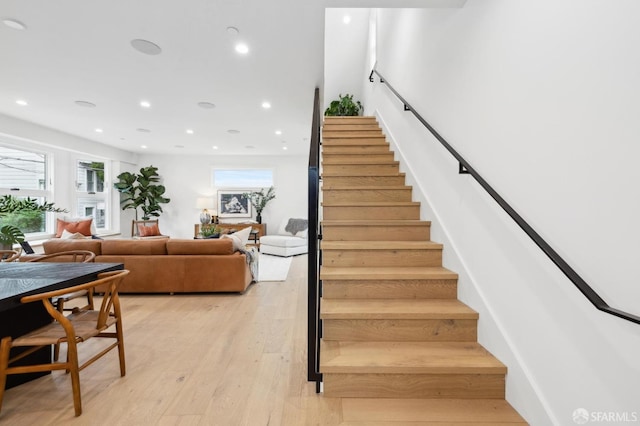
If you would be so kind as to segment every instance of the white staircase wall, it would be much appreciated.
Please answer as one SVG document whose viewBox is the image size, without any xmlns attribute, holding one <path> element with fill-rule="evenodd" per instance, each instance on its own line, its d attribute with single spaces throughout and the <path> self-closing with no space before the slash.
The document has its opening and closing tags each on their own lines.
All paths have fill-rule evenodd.
<svg viewBox="0 0 640 426">
<path fill-rule="evenodd" d="M 640 291 L 637 268 L 640 252 L 639 197 L 640 111 L 640 30 L 637 25 L 640 1 L 579 1 L 469 0 L 461 9 L 377 9 L 369 46 L 374 46 L 379 71 L 482 175 L 521 214 L 610 305 L 640 315 Z M 367 115 L 377 115 L 414 190 L 414 199 L 423 203 L 422 219 L 433 220 L 432 240 L 445 243 L 444 265 L 460 273 L 459 298 L 480 312 L 479 341 L 508 366 L 507 399 L 532 425 L 572 424 L 575 409 L 587 409 L 592 422 L 614 413 L 617 419 L 640 420 L 640 402 L 637 385 L 640 380 L 640 326 L 597 311 L 471 178 L 457 173 L 458 164 L 381 83 L 366 82 L 362 90 Z"/>
</svg>

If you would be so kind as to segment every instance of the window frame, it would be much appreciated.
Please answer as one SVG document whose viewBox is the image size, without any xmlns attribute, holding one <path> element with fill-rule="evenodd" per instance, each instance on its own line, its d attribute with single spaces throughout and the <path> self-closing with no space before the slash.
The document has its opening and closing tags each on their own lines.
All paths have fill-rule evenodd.
<svg viewBox="0 0 640 426">
<path fill-rule="evenodd" d="M 10 149 L 27 153 L 33 153 L 44 156 L 44 189 L 38 189 L 20 188 L 10 185 L 4 187 L 0 181 L 0 196 L 6 195 L 10 195 L 21 198 L 36 198 L 48 202 L 55 202 L 53 191 L 53 168 L 54 154 L 50 151 L 29 147 L 20 146 L 10 142 L 8 142 L 3 137 L 0 141 L 0 147 L 4 147 Z M 30 241 L 45 238 L 55 234 L 54 223 L 54 214 L 45 213 L 45 230 L 41 232 L 31 232 L 25 233 L 25 240 Z"/>
<path fill-rule="evenodd" d="M 275 178 L 275 169 L 268 167 L 214 167 L 212 170 L 212 187 L 219 189 L 254 189 L 269 188 L 270 186 L 274 186 Z M 233 184 L 229 185 L 226 181 L 221 184 L 216 181 L 216 172 L 220 171 L 233 172 L 268 171 L 271 175 L 271 182 L 268 184 L 255 184 L 259 181 L 251 182 L 242 182 L 238 184 Z"/>
<path fill-rule="evenodd" d="M 111 228 L 111 220 L 112 196 L 110 184 L 111 163 L 108 159 L 96 157 L 89 155 L 77 154 L 73 160 L 74 162 L 72 181 L 75 187 L 72 196 L 73 213 L 68 214 L 73 217 L 85 217 L 92 216 L 94 219 L 94 224 L 99 234 L 108 233 Z M 87 191 L 80 191 L 79 175 L 81 167 L 81 163 L 102 163 L 104 168 L 103 189 L 102 193 L 95 190 L 91 191 L 87 184 Z M 80 208 L 87 205 L 81 203 L 82 200 L 96 201 L 96 210 L 94 214 L 88 215 L 80 212 Z M 103 223 L 96 217 L 98 204 L 104 202 L 104 216 Z M 94 180 L 96 187 L 99 181 Z"/>
</svg>

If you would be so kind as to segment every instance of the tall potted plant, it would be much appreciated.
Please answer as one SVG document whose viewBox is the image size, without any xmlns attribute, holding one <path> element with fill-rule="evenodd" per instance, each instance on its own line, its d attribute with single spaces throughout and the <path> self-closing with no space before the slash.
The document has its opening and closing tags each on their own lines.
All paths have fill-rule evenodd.
<svg viewBox="0 0 640 426">
<path fill-rule="evenodd" d="M 12 195 L 5 195 L 0 198 L 0 222 L 4 223 L 0 230 L 0 249 L 11 249 L 14 244 L 22 243 L 25 239 L 25 235 L 18 225 L 25 223 L 25 221 L 41 220 L 41 213 L 46 212 L 67 212 L 66 209 L 55 208 L 54 203 L 39 203 L 37 199 L 30 198 L 22 199 L 16 197 Z"/>
<path fill-rule="evenodd" d="M 275 193 L 275 189 L 272 185 L 265 193 L 265 188 L 262 188 L 261 190 L 243 194 L 244 197 L 249 198 L 252 205 L 256 211 L 256 220 L 258 223 L 262 223 L 262 218 L 261 214 L 264 209 L 269 202 L 276 197 Z"/>
<path fill-rule="evenodd" d="M 158 217 L 163 210 L 160 204 L 165 204 L 170 202 L 169 198 L 164 197 L 166 187 L 156 183 L 160 181 L 160 177 L 157 172 L 158 168 L 153 166 L 142 167 L 139 174 L 135 174 L 128 172 L 123 172 L 117 176 L 118 180 L 114 185 L 115 189 L 121 193 L 121 210 L 134 209 L 135 215 L 135 219 L 138 220 L 138 207 L 143 211 L 142 220 L 148 220 L 152 217 Z"/>
</svg>

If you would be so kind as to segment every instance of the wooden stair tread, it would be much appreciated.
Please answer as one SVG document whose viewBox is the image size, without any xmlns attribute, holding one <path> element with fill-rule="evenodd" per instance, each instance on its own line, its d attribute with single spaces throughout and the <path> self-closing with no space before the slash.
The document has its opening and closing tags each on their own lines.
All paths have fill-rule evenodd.
<svg viewBox="0 0 640 426">
<path fill-rule="evenodd" d="M 393 157 L 377 158 L 372 158 L 364 155 L 359 158 L 355 159 L 338 158 L 334 159 L 323 158 L 322 162 L 320 163 L 324 166 L 332 165 L 330 166 L 356 166 L 379 165 L 399 165 L 399 161 L 393 159 Z"/>
<path fill-rule="evenodd" d="M 324 130 L 381 130 L 376 122 L 370 122 L 363 122 L 357 123 L 359 122 L 337 123 L 326 123 L 323 127 Z"/>
<path fill-rule="evenodd" d="M 407 185 L 390 185 L 386 186 L 382 185 L 365 185 L 361 186 L 353 185 L 328 185 L 324 183 L 322 187 L 325 190 L 355 190 L 359 191 L 366 190 L 392 190 L 396 191 L 401 190 L 408 190 L 413 188 Z"/>
<path fill-rule="evenodd" d="M 411 250 L 442 250 L 443 246 L 442 244 L 429 241 L 333 241 L 321 240 L 321 248 L 328 250 Z"/>
<path fill-rule="evenodd" d="M 359 175 L 345 174 L 338 171 L 337 172 L 333 172 L 327 176 L 331 177 L 354 178 L 360 177 L 363 178 L 370 178 L 373 176 L 369 175 Z M 384 175 L 380 177 L 392 177 L 390 176 L 399 177 L 406 177 L 406 173 L 402 172 L 398 172 L 393 175 Z M 323 172 L 321 176 L 322 176 L 326 175 Z"/>
<path fill-rule="evenodd" d="M 322 206 L 341 207 L 386 207 L 409 206 L 418 206 L 421 204 L 419 202 L 409 201 L 364 201 L 360 202 L 346 201 L 334 201 L 330 202 L 323 202 Z"/>
<path fill-rule="evenodd" d="M 329 341 L 321 340 L 321 349 L 320 372 L 325 373 L 381 374 L 506 374 L 506 367 L 477 342 L 372 342 L 368 341 L 350 342 Z"/>
<path fill-rule="evenodd" d="M 323 137 L 341 137 L 345 138 L 358 137 L 384 137 L 382 130 L 378 128 L 373 130 L 359 130 L 337 129 L 322 129 Z"/>
<path fill-rule="evenodd" d="M 512 424 L 528 424 L 525 420 L 518 414 L 508 402 L 503 399 L 416 399 L 404 398 L 398 399 L 376 398 L 342 398 L 343 425 L 368 425 L 375 426 L 405 424 L 410 421 L 411 426 L 426 425 L 452 425 L 475 424 L 499 425 Z"/>
<path fill-rule="evenodd" d="M 321 319 L 327 319 L 478 319 L 479 314 L 457 299 L 323 299 L 321 305 Z"/>
<path fill-rule="evenodd" d="M 458 274 L 442 267 L 429 267 L 425 266 L 403 267 L 332 267 L 321 265 L 320 278 L 324 280 L 403 280 L 430 279 L 449 279 L 454 280 L 458 278 Z"/>
<path fill-rule="evenodd" d="M 356 226 L 360 227 L 373 226 L 390 226 L 388 227 L 403 226 L 411 227 L 420 226 L 431 226 L 431 221 L 415 220 L 322 220 L 321 222 L 323 226 L 355 227 Z"/>
<path fill-rule="evenodd" d="M 323 139 L 322 143 L 322 147 L 329 146 L 346 146 L 379 145 L 389 146 L 389 142 L 387 140 L 384 136 L 368 136 L 361 138 L 341 138 L 335 137 L 332 139 L 331 137 Z"/>
</svg>

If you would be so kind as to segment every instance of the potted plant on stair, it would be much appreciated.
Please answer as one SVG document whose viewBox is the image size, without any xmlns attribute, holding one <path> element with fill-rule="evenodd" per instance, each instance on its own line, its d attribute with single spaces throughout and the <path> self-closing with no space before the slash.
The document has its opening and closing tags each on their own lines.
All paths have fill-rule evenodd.
<svg viewBox="0 0 640 426">
<path fill-rule="evenodd" d="M 5 195 L 0 198 L 0 223 L 3 225 L 0 229 L 0 249 L 6 250 L 10 250 L 14 244 L 19 244 L 25 241 L 25 236 L 20 227 L 24 220 L 31 221 L 42 221 L 41 214 L 45 212 L 67 212 L 67 210 L 54 207 L 54 203 L 39 203 L 38 200 L 28 197 L 24 199 L 18 198 L 12 195 Z"/>
<path fill-rule="evenodd" d="M 243 194 L 243 196 L 249 198 L 252 205 L 256 211 L 256 221 L 261 224 L 262 222 L 262 212 L 266 206 L 270 201 L 276 197 L 275 193 L 275 189 L 272 185 L 265 193 L 265 188 L 262 188 L 261 190 Z"/>
<path fill-rule="evenodd" d="M 363 107 L 360 101 L 353 101 L 353 95 L 346 94 L 344 97 L 340 94 L 339 99 L 331 102 L 329 106 L 324 113 L 325 116 L 358 116 L 363 109 Z"/>
</svg>

